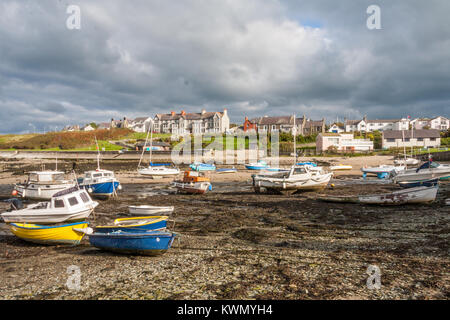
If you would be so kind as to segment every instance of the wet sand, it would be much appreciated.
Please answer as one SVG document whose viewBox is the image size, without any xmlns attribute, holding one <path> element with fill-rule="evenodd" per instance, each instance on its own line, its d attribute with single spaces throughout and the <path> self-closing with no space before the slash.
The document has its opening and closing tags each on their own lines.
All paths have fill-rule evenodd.
<svg viewBox="0 0 450 320">
<path fill-rule="evenodd" d="M 110 223 L 116 218 L 126 216 L 128 205 L 141 204 L 175 206 L 175 210 L 170 219 L 175 221 L 174 231 L 181 235 L 168 252 L 161 256 L 153 257 L 114 254 L 91 247 L 86 237 L 77 247 L 57 246 L 44 246 L 27 243 L 13 236 L 4 224 L 0 224 L 0 299 L 448 299 L 450 295 L 449 249 L 450 207 L 444 205 L 444 199 L 450 197 L 450 183 L 442 183 L 436 202 L 428 205 L 410 205 L 394 207 L 371 206 L 355 204 L 324 203 L 314 199 L 317 193 L 309 192 L 290 196 L 255 194 L 249 183 L 252 172 L 237 166 L 239 172 L 231 174 L 210 174 L 214 191 L 205 195 L 181 195 L 169 186 L 172 179 L 154 180 L 137 176 L 134 172 L 138 161 L 104 160 L 101 167 L 115 170 L 123 186 L 118 199 L 102 201 L 89 220 L 92 226 Z M 386 158 L 359 158 L 336 159 L 337 163 L 353 164 L 353 170 L 336 174 L 331 186 L 319 193 L 334 195 L 366 194 L 396 190 L 397 186 L 370 179 L 368 183 L 362 182 L 360 171 L 361 163 L 372 165 L 389 162 Z M 27 159 L 0 161 L 0 196 L 8 197 L 16 180 L 24 180 L 23 172 L 39 168 L 40 163 Z M 77 265 L 81 271 L 81 291 L 69 290 L 65 284 L 68 278 L 67 267 Z M 368 289 L 366 282 L 369 276 L 366 272 L 369 265 L 379 266 L 381 273 L 381 289 Z M 76 167 L 77 174 L 97 166 L 92 160 L 79 160 Z M 61 161 L 58 165 L 61 169 L 70 170 L 73 163 Z M 0 201 L 0 211 L 6 210 L 9 205 Z M 49 160 L 47 169 L 53 168 Z"/>
</svg>

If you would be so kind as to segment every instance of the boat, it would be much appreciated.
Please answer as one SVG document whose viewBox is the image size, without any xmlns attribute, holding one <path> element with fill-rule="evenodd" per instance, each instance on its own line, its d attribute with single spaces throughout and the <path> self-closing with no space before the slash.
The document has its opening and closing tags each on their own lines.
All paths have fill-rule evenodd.
<svg viewBox="0 0 450 320">
<path fill-rule="evenodd" d="M 40 202 L 27 206 L 26 208 L 5 212 L 0 215 L 6 223 L 15 222 L 24 222 L 40 224 L 48 224 L 61 223 L 66 221 L 70 221 L 86 219 L 93 211 L 98 204 L 98 202 L 93 201 L 86 190 L 76 187 L 72 187 L 54 194 L 50 201 L 44 202 Z"/>
<path fill-rule="evenodd" d="M 33 171 L 28 173 L 28 179 L 23 183 L 16 184 L 12 193 L 12 195 L 22 198 L 38 200 L 49 200 L 55 194 L 65 189 L 76 186 L 76 181 L 73 179 L 65 179 L 65 173 L 61 171 Z"/>
<path fill-rule="evenodd" d="M 402 182 L 413 181 L 426 180 L 435 178 L 439 178 L 441 180 L 445 180 L 450 178 L 450 165 L 446 165 L 431 161 L 424 162 L 419 168 L 413 168 L 405 170 L 396 174 L 393 178 L 396 183 Z"/>
<path fill-rule="evenodd" d="M 174 181 L 173 186 L 180 192 L 195 194 L 203 194 L 207 192 L 212 190 L 212 186 L 209 178 L 200 176 L 198 172 L 192 171 L 188 170 L 190 171 L 185 171 L 184 175 L 183 180 Z"/>
<path fill-rule="evenodd" d="M 311 170 L 309 166 L 301 165 L 293 165 L 288 172 L 279 172 L 264 174 L 252 175 L 252 184 L 255 192 L 259 193 L 262 187 L 268 191 L 275 191 L 289 194 L 301 190 L 316 190 L 325 188 L 331 179 L 333 173 L 329 173 L 322 171 Z"/>
<path fill-rule="evenodd" d="M 180 174 L 180 170 L 172 165 L 170 164 L 158 164 L 152 163 L 152 154 L 153 146 L 152 148 L 153 132 L 153 121 L 151 121 L 151 125 L 149 127 L 144 145 L 140 159 L 138 165 L 137 172 L 141 175 L 150 177 L 154 179 L 160 179 L 164 177 L 176 176 L 176 175 Z M 149 163 L 148 167 L 141 166 L 142 159 L 145 152 L 149 134 L 150 134 Z"/>
<path fill-rule="evenodd" d="M 144 217 L 123 218 L 115 219 L 113 225 L 109 226 L 95 226 L 95 232 L 102 233 L 108 233 L 121 231 L 124 232 L 146 232 L 150 230 L 157 230 L 166 229 L 167 225 L 168 216 L 148 216 Z"/>
<path fill-rule="evenodd" d="M 84 221 L 82 222 L 78 222 L 67 224 L 53 226 L 49 226 L 25 223 L 13 223 L 9 224 L 11 232 L 16 236 L 26 241 L 40 244 L 55 245 L 61 244 L 78 245 L 86 233 L 81 231 L 82 230 L 88 228 L 88 222 Z"/>
<path fill-rule="evenodd" d="M 377 167 L 364 167 L 360 169 L 363 173 L 363 178 L 366 178 L 367 174 L 375 174 L 380 179 L 382 179 L 390 177 L 404 170 L 405 170 L 405 166 L 382 165 L 381 165 Z"/>
<path fill-rule="evenodd" d="M 237 169 L 233 167 L 234 168 L 224 168 L 216 169 L 216 172 L 219 173 L 236 173 L 237 171 Z"/>
<path fill-rule="evenodd" d="M 352 168 L 352 166 L 350 165 L 339 164 L 339 165 L 330 166 L 330 170 L 334 171 L 343 170 L 351 170 Z"/>
<path fill-rule="evenodd" d="M 245 166 L 247 170 L 261 170 L 269 168 L 269 166 L 266 162 L 262 160 L 258 160 L 257 162 L 250 163 L 245 165 Z"/>
<path fill-rule="evenodd" d="M 100 169 L 100 153 L 98 143 L 96 137 L 95 140 L 98 152 L 97 157 L 97 169 L 85 172 L 83 177 L 77 178 L 78 185 L 82 188 L 86 189 L 88 192 L 94 196 L 101 197 L 108 197 L 112 196 L 117 195 L 117 190 L 121 189 L 120 182 L 116 178 L 113 171 L 108 170 Z"/>
<path fill-rule="evenodd" d="M 439 178 L 435 178 L 433 179 L 422 180 L 414 181 L 406 181 L 398 182 L 398 184 L 400 187 L 407 188 L 417 187 L 421 186 L 425 186 L 429 187 L 437 185 L 439 182 Z"/>
<path fill-rule="evenodd" d="M 295 164 L 300 166 L 303 165 L 308 165 L 313 167 L 317 167 L 317 164 L 313 162 L 300 162 Z"/>
<path fill-rule="evenodd" d="M 197 171 L 214 171 L 216 170 L 216 166 L 213 164 L 207 163 L 195 162 L 189 166 L 192 170 Z"/>
<path fill-rule="evenodd" d="M 351 196 L 332 196 L 328 195 L 324 196 L 320 196 L 316 199 L 328 202 L 343 202 L 352 203 L 369 204 L 392 205 L 415 204 L 429 203 L 434 201 L 439 187 L 437 186 L 428 187 L 424 186 L 404 189 L 390 193 L 369 195 Z"/>
<path fill-rule="evenodd" d="M 119 232 L 103 233 L 95 232 L 89 235 L 89 241 L 91 245 L 100 249 L 121 253 L 130 254 L 138 254 L 154 256 L 163 254 L 170 248 L 176 235 L 175 233 L 171 232 L 163 231 L 131 232 L 125 232 L 117 231 Z"/>
<path fill-rule="evenodd" d="M 263 169 L 263 171 L 274 172 L 288 172 L 289 170 L 290 169 L 279 168 L 273 167 L 269 167 L 265 169 Z"/>
<path fill-rule="evenodd" d="M 417 159 L 408 157 L 409 158 L 403 159 L 398 159 L 394 160 L 394 164 L 401 165 L 416 165 L 420 163 L 421 162 Z"/>
<path fill-rule="evenodd" d="M 129 206 L 129 213 L 133 215 L 147 215 L 159 213 L 164 213 L 168 214 L 173 212 L 174 208 L 174 206 L 154 206 L 144 205 L 140 205 L 138 206 Z"/>
</svg>

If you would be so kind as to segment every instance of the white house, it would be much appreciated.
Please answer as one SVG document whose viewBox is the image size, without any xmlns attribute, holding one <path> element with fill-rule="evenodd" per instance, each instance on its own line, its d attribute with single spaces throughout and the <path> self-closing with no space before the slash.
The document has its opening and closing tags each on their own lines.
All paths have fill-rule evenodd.
<svg viewBox="0 0 450 320">
<path fill-rule="evenodd" d="M 431 119 L 429 118 L 418 118 L 411 121 L 412 124 L 415 129 L 422 129 L 426 127 L 430 129 L 434 129 L 442 131 L 447 131 L 450 127 L 450 120 L 445 117 L 439 116 Z"/>
<path fill-rule="evenodd" d="M 382 149 L 396 148 L 411 147 L 432 148 L 440 147 L 440 134 L 439 130 L 432 129 L 428 130 L 422 129 L 416 130 L 408 130 L 404 131 L 398 130 L 384 131 L 382 134 Z"/>
<path fill-rule="evenodd" d="M 132 130 L 136 132 L 147 132 L 151 124 L 152 120 L 152 118 L 150 117 L 138 117 L 133 120 L 129 120 L 128 127 Z"/>
<path fill-rule="evenodd" d="M 345 120 L 345 132 L 353 132 L 357 131 L 364 132 L 382 131 L 391 130 L 408 130 L 409 128 L 410 120 L 406 118 L 398 119 L 378 119 L 370 120 L 365 117 L 361 120 Z"/>
<path fill-rule="evenodd" d="M 333 123 L 328 130 L 329 133 L 341 133 L 345 132 L 345 126 L 340 125 L 336 123 Z"/>
<path fill-rule="evenodd" d="M 81 128 L 81 131 L 93 131 L 96 129 L 90 124 L 88 124 L 84 126 Z"/>
<path fill-rule="evenodd" d="M 331 147 L 335 147 L 337 151 L 344 151 L 348 152 L 355 151 L 369 151 L 373 150 L 373 141 L 366 139 L 354 139 L 353 133 L 320 133 L 316 139 L 316 151 L 321 152 L 327 151 Z"/>
</svg>

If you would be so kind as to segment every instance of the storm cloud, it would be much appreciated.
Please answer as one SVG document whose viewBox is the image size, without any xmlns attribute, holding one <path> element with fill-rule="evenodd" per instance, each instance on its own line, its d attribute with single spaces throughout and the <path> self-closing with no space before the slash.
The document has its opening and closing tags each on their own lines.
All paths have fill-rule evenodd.
<svg viewBox="0 0 450 320">
<path fill-rule="evenodd" d="M 0 133 L 7 133 L 61 129 L 65 125 L 107 121 L 112 118 L 152 116 L 156 113 L 182 110 L 196 112 L 203 108 L 213 111 L 228 108 L 232 123 L 242 123 L 244 116 L 302 114 L 315 119 L 360 118 L 364 115 L 373 118 L 416 117 L 442 115 L 447 116 L 450 104 L 450 2 L 442 1 L 401 0 L 395 1 L 269 0 L 233 0 L 137 1 L 103 0 L 94 1 L 20 0 L 3 0 L 0 5 Z M 366 25 L 368 6 L 373 4 L 381 8 L 381 30 L 369 30 Z M 81 10 L 81 29 L 69 30 L 66 25 L 68 5 L 78 5 Z"/>
</svg>

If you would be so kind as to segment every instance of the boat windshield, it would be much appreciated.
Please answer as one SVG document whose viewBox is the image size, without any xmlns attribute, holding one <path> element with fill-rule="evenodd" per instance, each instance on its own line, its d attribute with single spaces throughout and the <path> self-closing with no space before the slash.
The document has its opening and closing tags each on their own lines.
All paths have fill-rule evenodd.
<svg viewBox="0 0 450 320">
<path fill-rule="evenodd" d="M 299 168 L 294 168 L 294 170 L 293 174 L 302 174 L 306 173 L 306 172 L 305 168 L 301 167 L 297 167 Z"/>
</svg>

